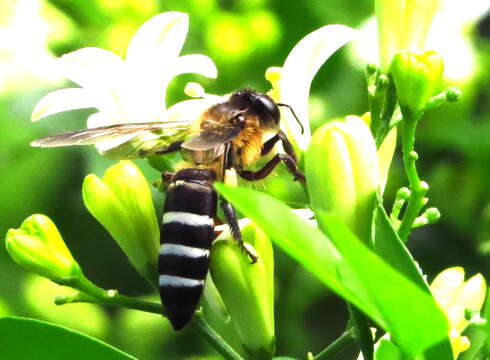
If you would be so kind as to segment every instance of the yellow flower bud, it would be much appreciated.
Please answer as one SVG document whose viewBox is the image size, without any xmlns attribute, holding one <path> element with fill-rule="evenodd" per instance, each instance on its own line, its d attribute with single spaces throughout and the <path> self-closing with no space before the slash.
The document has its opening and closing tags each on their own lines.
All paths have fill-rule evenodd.
<svg viewBox="0 0 490 360">
<path fill-rule="evenodd" d="M 7 232 L 6 239 L 6 246 L 9 253 L 16 263 L 28 270 L 50 279 L 61 284 L 66 284 L 72 279 L 81 276 L 81 270 L 78 264 L 73 258 L 65 244 L 55 224 L 45 215 L 35 214 L 26 219 L 21 225 L 20 229 L 11 229 Z"/>
<path fill-rule="evenodd" d="M 102 179 L 93 174 L 86 176 L 82 189 L 84 203 L 89 211 L 107 230 L 116 241 L 128 257 L 132 265 L 138 270 L 140 274 L 152 283 L 156 283 L 157 271 L 157 262 L 159 242 L 159 230 L 149 187 L 144 176 L 138 168 L 130 161 L 122 161 L 107 170 Z"/>
<path fill-rule="evenodd" d="M 378 157 L 375 144 L 369 128 L 363 120 L 356 116 L 347 116 L 344 121 L 333 121 L 323 126 L 316 131 L 310 144 L 306 157 L 306 173 L 308 188 L 311 198 L 313 210 L 318 211 L 334 212 L 341 217 L 344 221 L 361 239 L 368 242 L 371 226 L 376 192 L 380 185 L 379 176 Z"/>
<path fill-rule="evenodd" d="M 242 227 L 242 235 L 247 247 L 251 245 L 258 255 L 257 263 L 252 263 L 247 255 L 229 235 L 224 234 L 215 243 L 212 248 L 210 269 L 212 278 L 231 317 L 231 323 L 238 339 L 249 358 L 258 359 L 270 359 L 273 355 L 275 346 L 274 317 L 273 251 L 270 240 L 265 233 L 252 223 Z"/>
</svg>

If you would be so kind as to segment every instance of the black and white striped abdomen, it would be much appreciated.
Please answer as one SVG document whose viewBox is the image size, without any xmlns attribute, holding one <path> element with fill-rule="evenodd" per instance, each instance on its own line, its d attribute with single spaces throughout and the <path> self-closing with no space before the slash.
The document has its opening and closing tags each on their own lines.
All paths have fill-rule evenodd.
<svg viewBox="0 0 490 360">
<path fill-rule="evenodd" d="M 159 278 L 160 294 L 167 316 L 175 330 L 183 328 L 192 317 L 195 311 L 202 293 L 209 265 L 209 252 L 214 236 L 214 218 L 216 214 L 217 196 L 212 186 L 215 176 L 213 170 L 201 169 L 183 169 L 175 174 L 170 181 L 165 202 L 161 233 L 161 245 L 159 259 Z"/>
</svg>

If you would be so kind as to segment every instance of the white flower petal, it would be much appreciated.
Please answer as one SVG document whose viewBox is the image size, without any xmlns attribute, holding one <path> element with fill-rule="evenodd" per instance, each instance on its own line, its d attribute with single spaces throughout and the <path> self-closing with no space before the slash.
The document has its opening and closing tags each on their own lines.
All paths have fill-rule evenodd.
<svg viewBox="0 0 490 360">
<path fill-rule="evenodd" d="M 120 136 L 116 138 L 95 144 L 95 146 L 99 153 L 103 154 L 103 153 L 124 143 L 137 136 L 137 134 L 133 133 L 132 134 L 128 134 L 124 136 Z M 89 116 L 87 120 L 87 127 L 90 128 L 104 126 L 113 124 L 112 119 L 102 112 L 98 112 Z"/>
<path fill-rule="evenodd" d="M 77 88 L 69 88 L 65 89 L 62 89 L 51 92 L 44 96 L 36 105 L 31 116 L 31 121 L 36 121 L 40 119 L 56 113 L 77 109 L 95 107 L 96 103 L 90 93 L 83 89 Z"/>
<path fill-rule="evenodd" d="M 290 138 L 301 150 L 305 150 L 309 142 L 310 136 L 308 109 L 308 102 L 310 86 L 313 79 L 317 72 L 326 60 L 336 51 L 345 44 L 353 39 L 356 32 L 354 29 L 341 25 L 327 25 L 309 34 L 300 41 L 292 50 L 285 61 L 280 82 L 281 102 L 290 105 L 294 110 L 305 128 L 305 133 L 301 136 L 299 126 L 294 118 L 289 111 L 283 111 L 284 119 L 283 123 L 287 134 Z"/>
<path fill-rule="evenodd" d="M 211 78 L 216 78 L 217 74 L 217 69 L 214 63 L 208 56 L 196 54 L 179 57 L 167 62 L 163 68 L 160 63 L 157 70 L 150 65 L 136 68 L 131 63 L 126 76 L 132 76 L 131 88 L 127 88 L 126 103 L 129 104 L 127 111 L 131 121 L 139 122 L 142 121 L 155 121 L 160 118 L 166 107 L 165 100 L 166 89 L 170 81 L 176 76 L 185 73 L 198 73 Z"/>
<path fill-rule="evenodd" d="M 82 87 L 98 88 L 102 85 L 108 86 L 102 81 L 115 80 L 114 76 L 120 74 L 120 67 L 123 63 L 122 57 L 112 52 L 103 49 L 92 47 L 87 47 L 66 54 L 57 60 L 60 71 L 68 78 Z"/>
<path fill-rule="evenodd" d="M 207 56 L 199 54 L 194 54 L 190 55 L 179 57 L 174 71 L 174 77 L 180 74 L 189 73 L 197 73 L 210 78 L 217 78 L 217 70 L 216 66 L 212 60 Z"/>
<path fill-rule="evenodd" d="M 126 71 L 127 85 L 124 89 L 127 108 L 127 114 L 130 121 L 156 121 L 166 109 L 165 95 L 168 84 L 175 75 L 179 60 L 178 56 L 183 46 L 188 29 L 188 14 L 177 12 L 166 12 L 153 17 L 142 25 L 130 41 L 126 56 Z"/>
<path fill-rule="evenodd" d="M 155 64 L 159 64 L 163 67 L 166 66 L 168 61 L 178 56 L 183 46 L 188 30 L 188 18 L 187 14 L 179 12 L 166 12 L 155 16 L 150 19 L 143 24 L 132 38 L 127 49 L 126 58 L 127 62 L 135 62 L 141 65 L 150 63 Z"/>
<path fill-rule="evenodd" d="M 185 100 L 175 104 L 168 108 L 165 114 L 163 121 L 186 121 L 193 122 L 199 118 L 203 112 L 207 110 L 211 106 L 220 102 L 224 101 L 222 97 L 216 96 L 208 96 L 203 99 L 193 99 Z"/>
<path fill-rule="evenodd" d="M 122 80 L 124 73 L 124 62 L 118 55 L 109 51 L 97 48 L 85 48 L 63 55 L 57 62 L 61 73 L 66 77 L 92 93 L 93 98 L 98 102 L 96 107 L 108 113 L 113 113 L 115 117 L 124 112 L 123 104 L 121 102 L 120 95 L 117 90 L 121 85 Z"/>
</svg>

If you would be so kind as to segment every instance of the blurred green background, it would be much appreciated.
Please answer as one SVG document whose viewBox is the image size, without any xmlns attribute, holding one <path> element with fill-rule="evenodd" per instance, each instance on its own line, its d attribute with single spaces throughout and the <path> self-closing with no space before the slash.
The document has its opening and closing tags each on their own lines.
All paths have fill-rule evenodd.
<svg viewBox="0 0 490 360">
<path fill-rule="evenodd" d="M 112 162 L 97 155 L 93 148 L 68 148 L 45 150 L 28 147 L 32 139 L 57 132 L 82 128 L 90 111 L 77 111 L 60 114 L 33 124 L 28 120 L 36 101 L 51 90 L 66 86 L 65 82 L 56 78 L 47 65 L 51 59 L 82 47 L 97 46 L 123 54 L 130 37 L 145 20 L 162 11 L 175 10 L 190 13 L 190 30 L 182 53 L 203 53 L 215 60 L 219 73 L 217 81 L 191 75 L 182 75 L 171 84 L 167 100 L 169 105 L 184 98 L 182 90 L 187 81 L 198 81 L 211 93 L 223 94 L 246 86 L 265 92 L 270 88 L 263 75 L 269 66 L 280 66 L 293 46 L 305 35 L 324 24 L 340 23 L 364 30 L 361 39 L 333 56 L 315 79 L 312 89 L 311 110 L 313 128 L 334 117 L 366 112 L 367 106 L 363 68 L 376 52 L 372 36 L 374 2 L 370 0 L 321 0 L 299 1 L 259 0 L 191 0 L 187 1 L 125 0 L 1 0 L 0 8 L 0 233 L 4 235 L 9 227 L 17 227 L 31 213 L 45 213 L 56 222 L 69 247 L 89 278 L 102 287 L 119 289 L 123 294 L 152 296 L 149 288 L 131 267 L 115 243 L 83 206 L 80 190 L 83 177 L 92 171 L 100 175 Z M 473 0 L 470 5 L 447 0 L 439 30 L 431 41 L 439 46 L 446 60 L 446 85 L 460 86 L 464 94 L 463 101 L 427 113 L 421 124 L 415 145 L 420 155 L 419 167 L 421 175 L 430 185 L 430 205 L 440 208 L 442 216 L 440 223 L 415 230 L 409 245 L 417 261 L 430 277 L 448 266 L 463 265 L 469 274 L 481 272 L 490 280 L 490 20 L 487 14 L 488 1 Z M 95 336 L 141 359 L 215 359 L 217 355 L 190 332 L 174 333 L 166 321 L 155 315 L 84 305 L 73 305 L 57 308 L 51 301 L 61 290 L 49 281 L 29 275 L 12 262 L 2 245 L 0 252 L 0 315 L 12 314 L 54 321 Z M 276 302 L 277 354 L 304 357 L 306 351 L 317 352 L 342 332 L 347 315 L 345 305 L 290 259 L 276 251 Z M 394 160 L 385 198 L 388 209 L 397 190 L 406 183 L 398 154 Z M 139 160 L 150 182 L 158 177 L 158 173 Z M 161 195 L 155 194 L 156 207 L 161 209 Z"/>
</svg>

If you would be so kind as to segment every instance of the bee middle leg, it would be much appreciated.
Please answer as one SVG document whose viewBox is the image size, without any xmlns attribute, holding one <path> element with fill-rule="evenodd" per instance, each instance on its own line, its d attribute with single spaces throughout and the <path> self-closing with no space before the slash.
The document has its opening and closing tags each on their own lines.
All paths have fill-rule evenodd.
<svg viewBox="0 0 490 360">
<path fill-rule="evenodd" d="M 162 155 L 174 152 L 181 150 L 181 145 L 182 145 L 184 141 L 175 141 L 167 146 L 154 152 L 154 153 L 158 155 Z"/>
<path fill-rule="evenodd" d="M 241 249 L 248 255 L 252 263 L 256 262 L 259 256 L 251 249 L 246 246 L 242 239 L 241 232 L 239 225 L 234 207 L 230 203 L 223 199 L 221 199 L 220 204 L 223 210 L 226 220 L 227 224 L 229 225 L 231 234 L 234 239 L 238 244 Z"/>
</svg>

